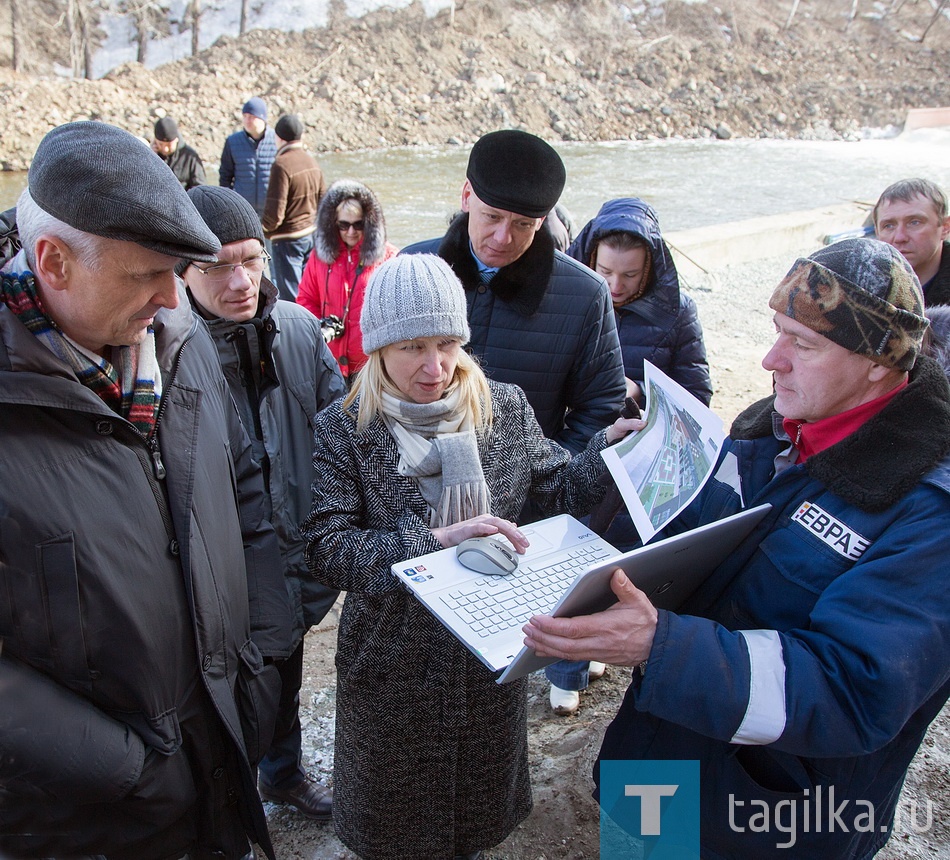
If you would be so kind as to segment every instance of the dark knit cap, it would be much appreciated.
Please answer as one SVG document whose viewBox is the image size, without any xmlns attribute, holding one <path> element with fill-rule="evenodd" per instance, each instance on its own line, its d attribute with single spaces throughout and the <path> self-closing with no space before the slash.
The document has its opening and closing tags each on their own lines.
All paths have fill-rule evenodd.
<svg viewBox="0 0 950 860">
<path fill-rule="evenodd" d="M 250 114 L 257 117 L 266 122 L 267 118 L 267 108 L 265 102 L 259 97 L 252 97 L 242 106 L 242 114 Z"/>
<path fill-rule="evenodd" d="M 287 142 L 300 140 L 303 134 L 304 128 L 303 123 L 297 115 L 285 115 L 278 120 L 274 128 L 276 135 Z"/>
<path fill-rule="evenodd" d="M 920 284 L 911 266 L 894 247 L 874 239 L 856 238 L 834 243 L 796 262 L 770 298 L 769 306 L 852 352 L 869 358 L 880 365 L 908 371 L 915 364 L 927 326 Z"/>
<path fill-rule="evenodd" d="M 179 133 L 177 125 L 174 119 L 166 116 L 160 119 L 155 123 L 154 130 L 154 136 L 158 141 L 169 142 L 179 138 Z"/>
<path fill-rule="evenodd" d="M 484 203 L 492 207 L 533 218 L 545 217 L 558 201 L 566 181 L 565 168 L 558 153 L 548 143 L 533 135 L 519 130 L 503 130 L 486 134 L 475 143 L 470 154 L 466 176 L 476 196 Z"/>
<path fill-rule="evenodd" d="M 35 203 L 44 211 L 78 230 L 111 239 L 128 241 L 166 255 L 207 262 L 215 260 L 221 245 L 201 218 L 174 174 L 142 141 L 125 131 L 102 122 L 78 121 L 59 126 L 50 131 L 39 144 L 28 172 L 28 190 Z"/>
<path fill-rule="evenodd" d="M 222 246 L 251 239 L 258 239 L 263 247 L 265 243 L 262 225 L 259 217 L 249 202 L 243 197 L 232 189 L 220 186 L 202 185 L 190 189 L 187 193 L 205 223 L 217 237 Z M 181 275 L 189 264 L 189 260 L 183 260 L 175 270 Z"/>
</svg>

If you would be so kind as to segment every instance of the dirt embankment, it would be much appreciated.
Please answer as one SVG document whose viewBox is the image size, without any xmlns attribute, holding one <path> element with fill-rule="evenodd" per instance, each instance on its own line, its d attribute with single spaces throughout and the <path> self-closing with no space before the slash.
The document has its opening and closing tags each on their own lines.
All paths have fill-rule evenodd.
<svg viewBox="0 0 950 860">
<path fill-rule="evenodd" d="M 950 20 L 938 18 L 923 45 L 910 39 L 923 33 L 934 15 L 930 2 L 875 3 L 876 17 L 860 15 L 848 23 L 852 3 L 841 0 L 802 0 L 788 29 L 789 4 L 758 0 L 727 0 L 716 5 L 678 0 L 623 5 L 603 0 L 510 0 L 460 0 L 456 11 L 427 18 L 418 4 L 402 10 L 380 10 L 358 20 L 336 15 L 329 26 L 298 33 L 254 31 L 239 40 L 225 37 L 195 57 L 152 70 L 130 63 L 96 82 L 0 73 L 0 116 L 4 130 L 0 168 L 24 169 L 43 134 L 58 123 L 83 118 L 102 119 L 149 137 L 155 118 L 166 112 L 178 119 L 183 135 L 209 163 L 216 164 L 224 137 L 237 126 L 239 107 L 249 95 L 263 95 L 275 117 L 282 112 L 301 113 L 308 127 L 307 143 L 316 151 L 419 144 L 466 144 L 495 127 L 522 127 L 553 141 L 729 136 L 827 138 L 851 137 L 861 128 L 902 124 L 908 108 L 940 105 L 947 100 L 945 82 L 950 76 Z"/>
</svg>

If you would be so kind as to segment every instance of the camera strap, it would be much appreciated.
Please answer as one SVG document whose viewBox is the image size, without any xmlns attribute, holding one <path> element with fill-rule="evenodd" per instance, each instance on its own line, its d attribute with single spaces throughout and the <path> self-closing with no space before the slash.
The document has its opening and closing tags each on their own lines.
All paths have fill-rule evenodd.
<svg viewBox="0 0 950 860">
<path fill-rule="evenodd" d="M 345 326 L 352 298 L 357 282 L 365 267 L 363 263 L 359 261 L 352 280 L 352 284 L 348 285 L 344 278 L 344 287 L 346 295 L 346 299 L 341 317 L 341 320 Z M 332 264 L 327 267 L 326 274 L 322 317 L 326 317 L 327 303 L 329 296 L 329 281 Z"/>
</svg>

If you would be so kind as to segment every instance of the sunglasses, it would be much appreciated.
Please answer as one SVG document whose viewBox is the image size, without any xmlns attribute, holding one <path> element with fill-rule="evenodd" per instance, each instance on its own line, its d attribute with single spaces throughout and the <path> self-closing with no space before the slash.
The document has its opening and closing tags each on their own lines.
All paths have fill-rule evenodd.
<svg viewBox="0 0 950 860">
<path fill-rule="evenodd" d="M 346 232 L 352 229 L 358 231 L 363 231 L 364 227 L 364 221 L 360 220 L 353 222 L 338 220 L 336 223 L 337 229 L 341 232 Z"/>
</svg>

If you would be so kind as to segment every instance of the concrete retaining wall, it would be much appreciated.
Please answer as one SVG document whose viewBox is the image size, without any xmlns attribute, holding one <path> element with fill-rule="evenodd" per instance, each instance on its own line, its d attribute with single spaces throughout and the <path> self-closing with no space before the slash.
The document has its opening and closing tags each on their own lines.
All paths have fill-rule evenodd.
<svg viewBox="0 0 950 860">
<path fill-rule="evenodd" d="M 741 263 L 761 258 L 796 252 L 809 248 L 817 249 L 823 245 L 826 236 L 862 228 L 870 210 L 869 206 L 856 203 L 846 203 L 808 210 L 750 219 L 667 233 L 664 237 L 671 249 L 677 269 L 686 279 L 700 273 L 714 270 L 728 264 Z"/>
</svg>

